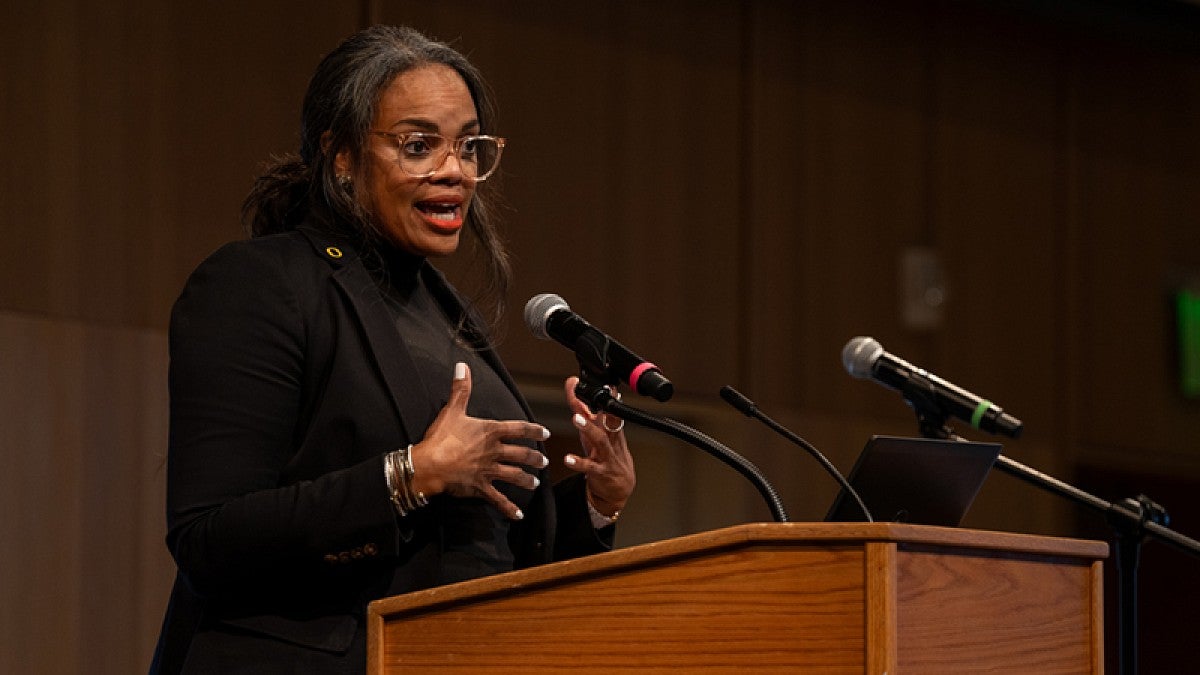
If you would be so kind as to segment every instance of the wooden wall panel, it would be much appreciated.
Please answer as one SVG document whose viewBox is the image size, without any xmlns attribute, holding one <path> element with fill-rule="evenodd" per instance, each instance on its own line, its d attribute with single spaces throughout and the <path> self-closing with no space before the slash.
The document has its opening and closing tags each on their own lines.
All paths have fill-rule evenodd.
<svg viewBox="0 0 1200 675">
<path fill-rule="evenodd" d="M 923 14 L 904 4 L 882 6 L 851 3 L 818 2 L 753 4 L 749 63 L 752 152 L 747 179 L 749 214 L 745 221 L 742 324 L 746 336 L 739 387 L 759 405 L 822 450 L 837 465 L 848 471 L 867 436 L 855 416 L 870 417 L 872 432 L 912 433 L 912 416 L 892 393 L 849 377 L 841 365 L 841 348 L 854 335 L 875 335 L 897 353 L 914 353 L 899 326 L 896 261 L 902 246 L 925 242 L 928 134 L 923 114 L 929 91 Z M 729 441 L 758 463 L 786 497 L 794 518 L 822 518 L 835 492 L 832 481 L 805 452 L 770 434 L 755 430 Z"/>
<path fill-rule="evenodd" d="M 737 318 L 740 264 L 737 254 L 747 200 L 741 180 L 747 150 L 738 67 L 741 45 L 739 9 L 736 4 L 675 2 L 669 11 L 649 15 L 641 9 L 624 11 L 619 29 L 632 35 L 634 44 L 654 45 L 652 49 L 627 52 L 621 64 L 625 84 L 613 94 L 621 132 L 611 141 L 626 149 L 613 195 L 612 236 L 620 243 L 616 258 L 600 274 L 611 278 L 618 303 L 612 314 L 616 326 L 630 326 L 629 340 L 670 372 L 682 392 L 715 398 L 718 388 L 735 377 L 740 333 Z"/>
<path fill-rule="evenodd" d="M 1088 56 L 1092 61 L 1078 71 L 1080 94 L 1080 184 L 1084 283 L 1079 299 L 1082 309 L 1084 367 L 1077 384 L 1086 413 L 1080 433 L 1083 440 L 1118 462 L 1129 462 L 1129 452 L 1146 451 L 1172 462 L 1185 461 L 1194 467 L 1200 459 L 1200 403 L 1182 400 L 1178 392 L 1174 335 L 1169 295 L 1182 278 L 1200 273 L 1200 232 L 1196 225 L 1200 210 L 1195 197 L 1200 178 L 1195 151 L 1200 141 L 1196 110 L 1197 62 L 1125 45 L 1116 45 Z"/>
<path fill-rule="evenodd" d="M 747 331 L 752 345 L 746 383 L 764 402 L 827 412 L 865 409 L 887 396 L 850 380 L 841 365 L 840 351 L 854 335 L 876 335 L 886 343 L 897 331 L 896 259 L 901 246 L 924 240 L 926 124 L 922 116 L 927 87 L 921 15 L 899 6 L 880 7 L 830 2 L 789 5 L 765 3 L 755 6 L 752 133 L 755 140 L 749 198 L 755 216 L 746 224 L 749 235 Z M 911 353 L 893 339 L 888 348 Z"/>
<path fill-rule="evenodd" d="M 1062 217 L 1059 196 L 1064 189 L 1060 128 L 1062 88 L 1060 36 L 1028 22 L 1001 20 L 982 12 L 948 12 L 939 22 L 935 71 L 933 202 L 931 209 L 936 247 L 942 252 L 949 280 L 945 324 L 937 339 L 944 375 L 1008 408 L 1026 423 L 1027 439 L 1055 440 L 1057 424 L 1055 405 L 1064 395 L 1055 362 L 1057 343 L 1056 321 L 1066 303 L 1056 282 L 1062 255 L 1056 234 Z"/>
<path fill-rule="evenodd" d="M 1026 424 L 1020 441 L 1006 441 L 1004 451 L 1009 457 L 1062 477 L 1066 420 L 1060 407 L 1068 396 L 1062 360 L 1061 320 L 1071 303 L 1059 276 L 1071 269 L 1063 263 L 1073 255 L 1060 237 L 1064 214 L 1062 198 L 1066 183 L 1063 155 L 1064 44 L 1061 32 L 1025 18 L 1000 16 L 966 5 L 939 12 L 933 60 L 934 101 L 930 111 L 933 132 L 930 218 L 933 228 L 932 242 L 944 262 L 948 284 L 943 326 L 931 333 L 935 349 L 926 368 L 1000 405 Z M 972 508 L 970 524 L 983 527 L 1004 522 L 1023 532 L 1053 532 L 1062 527 L 1061 499 L 996 471 Z M 987 436 L 953 420 L 949 425 L 970 438 Z"/>
<path fill-rule="evenodd" d="M 0 673 L 143 673 L 149 663 L 174 569 L 164 545 L 164 454 L 166 442 L 166 340 L 162 332 L 108 327 L 0 312 L 0 405 L 5 423 L 0 424 L 0 571 L 0 634 L 4 635 L 4 649 L 0 649 Z"/>
<path fill-rule="evenodd" d="M 296 150 L 300 100 L 309 75 L 322 53 L 355 28 L 359 15 L 355 8 L 330 5 L 296 13 L 292 2 L 208 3 L 202 11 L 177 5 L 131 0 L 115 3 L 57 1 L 21 4 L 5 11 L 5 60 L 13 64 L 0 72 L 5 102 L 0 111 L 9 151 L 21 159 L 0 167 L 0 220 L 7 242 L 0 250 L 0 308 L 115 324 L 161 327 L 188 271 L 219 244 L 241 235 L 238 208 L 259 168 L 270 155 Z"/>
<path fill-rule="evenodd" d="M 82 513 L 78 496 L 82 481 L 74 452 L 82 446 L 82 431 L 72 420 L 81 413 L 83 402 L 69 375 L 80 371 L 82 359 L 79 342 L 57 334 L 47 325 L 3 316 L 0 358 L 0 399 L 5 421 L 0 427 L 0 514 L 0 568 L 4 582 L 0 586 L 0 632 L 5 636 L 5 647 L 0 652 L 0 672 L 74 672 L 78 667 L 74 650 L 56 646 L 55 642 L 73 647 L 79 644 L 84 628 L 75 614 L 82 581 L 77 572 L 83 552 L 78 535 Z M 59 376 L 49 376 L 51 368 L 57 368 Z"/>
</svg>

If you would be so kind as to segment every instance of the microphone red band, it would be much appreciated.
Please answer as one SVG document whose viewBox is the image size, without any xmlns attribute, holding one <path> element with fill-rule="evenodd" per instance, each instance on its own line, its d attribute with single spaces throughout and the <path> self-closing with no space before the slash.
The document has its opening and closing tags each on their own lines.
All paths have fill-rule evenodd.
<svg viewBox="0 0 1200 675">
<path fill-rule="evenodd" d="M 643 362 L 630 371 L 629 384 L 634 391 L 638 391 L 637 382 L 641 375 L 648 370 L 654 370 L 658 368 L 655 364 L 648 362 Z"/>
</svg>

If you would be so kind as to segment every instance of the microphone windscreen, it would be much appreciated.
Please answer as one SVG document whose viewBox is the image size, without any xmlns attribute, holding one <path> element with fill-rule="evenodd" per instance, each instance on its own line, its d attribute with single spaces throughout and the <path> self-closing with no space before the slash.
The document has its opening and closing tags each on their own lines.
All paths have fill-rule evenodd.
<svg viewBox="0 0 1200 675">
<path fill-rule="evenodd" d="M 859 336 L 851 339 L 842 350 L 842 362 L 849 374 L 858 379 L 869 379 L 872 375 L 874 366 L 884 351 L 879 342 L 870 337 Z"/>
<path fill-rule="evenodd" d="M 550 315 L 559 310 L 570 310 L 569 306 L 560 296 L 550 293 L 543 293 L 534 296 L 527 303 L 524 310 L 525 323 L 534 336 L 540 339 L 550 339 L 547 329 L 547 325 Z"/>
</svg>

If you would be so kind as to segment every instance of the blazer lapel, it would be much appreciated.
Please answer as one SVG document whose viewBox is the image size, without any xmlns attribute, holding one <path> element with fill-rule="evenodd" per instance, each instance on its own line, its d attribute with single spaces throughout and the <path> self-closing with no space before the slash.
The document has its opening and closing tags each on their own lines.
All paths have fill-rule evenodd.
<svg viewBox="0 0 1200 675">
<path fill-rule="evenodd" d="M 417 442 L 423 429 L 423 424 L 438 414 L 428 396 L 424 395 L 424 386 L 408 349 L 398 332 L 374 280 L 363 264 L 354 245 L 349 241 L 320 230 L 301 228 L 316 252 L 334 267 L 332 277 L 366 336 L 369 348 L 363 358 L 371 361 L 384 382 L 405 437 L 410 442 Z"/>
<path fill-rule="evenodd" d="M 399 334 L 373 279 L 363 264 L 353 245 L 342 239 L 335 241 L 325 232 L 303 228 L 318 255 L 326 258 L 335 268 L 333 279 L 346 298 L 367 338 L 371 353 L 365 357 L 372 359 L 389 392 L 405 435 L 412 442 L 417 442 L 425 424 L 440 412 L 429 397 L 407 346 Z M 532 411 L 480 327 L 480 322 L 465 307 L 442 273 L 427 263 L 422 271 L 425 281 L 437 300 L 454 317 L 467 315 L 467 324 L 474 337 L 474 346 L 488 365 L 492 367 L 518 402 L 528 419 L 533 419 Z"/>
<path fill-rule="evenodd" d="M 388 389 L 409 442 L 419 442 L 425 424 L 439 413 L 429 396 L 408 348 L 400 335 L 375 282 L 358 259 L 344 265 L 333 277 L 345 294 L 354 310 L 367 338 L 373 359 Z"/>
</svg>

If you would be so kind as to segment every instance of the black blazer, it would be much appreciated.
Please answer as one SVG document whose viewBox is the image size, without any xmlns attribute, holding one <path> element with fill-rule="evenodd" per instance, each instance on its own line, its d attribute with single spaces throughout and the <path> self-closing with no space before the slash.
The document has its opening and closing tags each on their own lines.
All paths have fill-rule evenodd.
<svg viewBox="0 0 1200 675">
<path fill-rule="evenodd" d="M 380 456 L 422 437 L 436 404 L 422 395 L 418 372 L 373 280 L 350 241 L 308 225 L 296 231 L 226 245 L 197 267 L 173 309 L 170 330 L 170 420 L 166 541 L 179 570 L 151 673 L 207 672 L 237 660 L 254 672 L 323 671 L 360 672 L 365 665 L 362 639 L 366 603 L 390 592 L 415 590 L 440 584 L 434 507 L 399 519 L 388 497 Z M 588 519 L 581 479 L 569 480 L 552 487 L 544 470 L 524 520 L 511 525 L 509 541 L 518 568 L 608 549 L 612 541 L 611 528 L 596 532 Z M 463 303 L 441 274 L 426 264 L 421 274 L 441 304 L 461 316 Z M 495 352 L 486 347 L 481 354 L 531 415 Z"/>
</svg>

